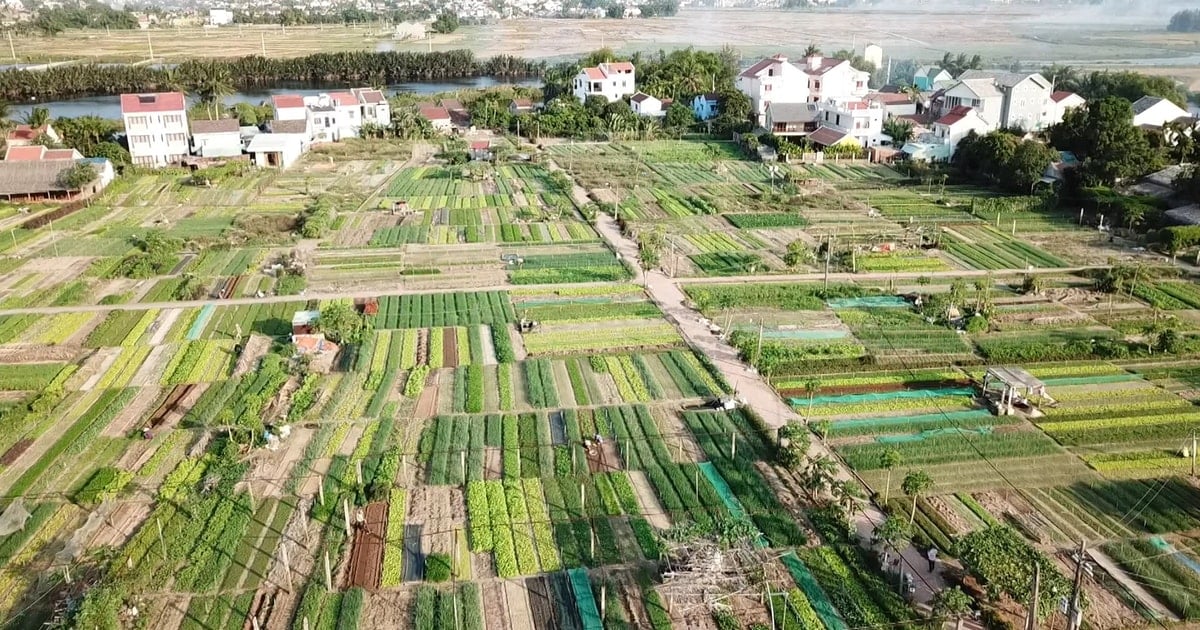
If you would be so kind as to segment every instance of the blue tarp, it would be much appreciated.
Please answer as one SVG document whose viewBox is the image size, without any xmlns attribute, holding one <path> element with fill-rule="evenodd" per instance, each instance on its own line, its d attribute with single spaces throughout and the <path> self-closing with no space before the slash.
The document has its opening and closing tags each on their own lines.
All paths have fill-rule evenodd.
<svg viewBox="0 0 1200 630">
<path fill-rule="evenodd" d="M 968 387 L 953 388 L 924 389 L 914 390 L 899 390 L 888 392 L 881 392 L 856 394 L 817 396 L 812 399 L 812 404 L 849 404 L 887 400 L 940 397 L 945 396 L 967 396 L 975 394 L 975 389 Z M 805 405 L 809 404 L 808 398 L 788 398 L 790 405 Z"/>
<path fill-rule="evenodd" d="M 215 305 L 210 304 L 203 306 L 189 330 L 186 338 L 190 341 L 198 340 L 211 316 L 215 309 Z"/>
</svg>

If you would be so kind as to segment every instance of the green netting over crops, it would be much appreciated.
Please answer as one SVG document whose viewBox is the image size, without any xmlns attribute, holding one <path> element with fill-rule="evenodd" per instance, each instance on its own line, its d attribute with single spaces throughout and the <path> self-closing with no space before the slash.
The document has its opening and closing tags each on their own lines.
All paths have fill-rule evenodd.
<svg viewBox="0 0 1200 630">
<path fill-rule="evenodd" d="M 876 437 L 876 442 L 886 444 L 896 444 L 917 442 L 941 436 L 954 434 L 966 436 L 968 435 L 983 436 L 989 435 L 994 431 L 994 427 L 989 426 L 986 426 L 975 429 L 966 429 L 955 427 L 950 427 L 925 431 L 916 434 L 885 436 L 880 436 Z"/>
<path fill-rule="evenodd" d="M 711 462 L 703 462 L 697 465 L 710 483 L 730 513 L 735 519 L 744 520 L 749 520 L 744 508 L 736 498 L 730 487 Z M 756 540 L 756 547 L 765 548 L 770 544 L 760 532 Z"/>
<path fill-rule="evenodd" d="M 830 308 L 837 309 L 862 308 L 884 308 L 891 307 L 896 308 L 909 306 L 909 303 L 901 297 L 893 296 L 867 296 L 863 297 L 843 298 L 833 298 L 825 301 Z"/>
<path fill-rule="evenodd" d="M 818 396 L 812 398 L 812 404 L 849 404 L 890 400 L 974 395 L 975 391 L 972 387 L 952 388 L 909 390 L 900 390 L 888 392 Z M 789 398 L 788 402 L 792 405 L 808 405 L 808 398 Z"/>
<path fill-rule="evenodd" d="M 200 311 L 188 332 L 187 339 L 190 341 L 198 340 L 207 323 L 215 309 L 215 305 L 210 304 L 202 307 Z"/>
<path fill-rule="evenodd" d="M 1100 375 L 1043 379 L 1043 383 L 1048 386 L 1066 386 L 1113 383 L 1143 380 L 1140 375 L 1130 374 L 1109 374 L 1105 375 Z"/>
<path fill-rule="evenodd" d="M 960 421 L 993 416 L 989 410 L 970 410 L 953 412 L 859 419 L 836 422 L 834 426 L 838 429 L 849 430 L 850 427 L 868 427 L 884 429 L 890 426 L 936 421 L 944 421 L 949 424 Z"/>
<path fill-rule="evenodd" d="M 790 551 L 782 556 L 782 560 L 796 583 L 809 601 L 812 607 L 828 630 L 849 630 L 848 626 L 835 608 L 822 588 L 811 573 L 799 558 Z"/>
<path fill-rule="evenodd" d="M 605 630 L 594 598 L 588 576 L 585 570 L 577 568 L 568 570 L 568 574 L 576 600 L 578 610 L 584 630 Z"/>
</svg>

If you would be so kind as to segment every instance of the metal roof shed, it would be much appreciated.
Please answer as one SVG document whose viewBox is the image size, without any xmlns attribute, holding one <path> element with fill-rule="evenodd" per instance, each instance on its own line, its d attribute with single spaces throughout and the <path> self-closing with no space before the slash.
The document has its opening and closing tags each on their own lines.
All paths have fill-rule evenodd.
<svg viewBox="0 0 1200 630">
<path fill-rule="evenodd" d="M 994 392 L 999 392 L 999 405 L 1002 411 L 1007 409 L 1010 414 L 1013 401 L 1019 396 L 1027 400 L 1033 397 L 1049 401 L 1054 401 L 1046 394 L 1045 383 L 1038 379 L 1022 368 L 1006 366 L 987 368 L 983 381 L 983 391 L 985 396 Z"/>
</svg>

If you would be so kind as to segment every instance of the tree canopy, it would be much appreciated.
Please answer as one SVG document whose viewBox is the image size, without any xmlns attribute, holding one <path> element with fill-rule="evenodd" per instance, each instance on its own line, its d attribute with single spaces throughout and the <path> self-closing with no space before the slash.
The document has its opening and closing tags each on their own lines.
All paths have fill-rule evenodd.
<svg viewBox="0 0 1200 630">
<path fill-rule="evenodd" d="M 1172 15 L 1166 30 L 1173 32 L 1195 32 L 1200 31 L 1200 9 L 1190 9 L 1188 10 L 1181 10 Z"/>
<path fill-rule="evenodd" d="M 971 133 L 961 141 L 954 156 L 954 164 L 967 176 L 988 181 L 1003 188 L 1017 192 L 1027 192 L 1040 179 L 1047 166 L 1057 158 L 1057 153 L 1046 144 L 1033 140 L 1025 140 L 1003 131 L 994 131 L 981 136 Z"/>
<path fill-rule="evenodd" d="M 1133 112 L 1130 103 L 1118 97 L 1106 97 L 1067 112 L 1062 122 L 1049 130 L 1052 145 L 1061 150 L 1071 151 L 1083 161 L 1078 170 L 1084 185 L 1113 184 L 1118 180 L 1140 175 L 1157 169 L 1162 159 L 1151 147 L 1145 133 L 1133 125 Z"/>
</svg>

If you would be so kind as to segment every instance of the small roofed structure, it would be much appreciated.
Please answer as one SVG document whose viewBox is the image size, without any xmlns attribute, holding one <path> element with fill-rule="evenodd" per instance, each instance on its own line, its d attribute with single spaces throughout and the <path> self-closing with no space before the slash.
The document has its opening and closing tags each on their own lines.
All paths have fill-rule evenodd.
<svg viewBox="0 0 1200 630">
<path fill-rule="evenodd" d="M 1030 399 L 1035 397 L 1041 401 L 1052 403 L 1056 402 L 1046 393 L 1045 384 L 1021 367 L 989 367 L 985 373 L 983 381 L 983 395 L 990 401 L 995 399 L 997 406 L 997 415 L 1012 415 L 1014 403 L 1023 403 L 1032 407 Z"/>
<path fill-rule="evenodd" d="M 292 336 L 313 333 L 316 329 L 316 325 L 319 319 L 320 312 L 316 310 L 295 311 L 292 321 Z"/>
</svg>

